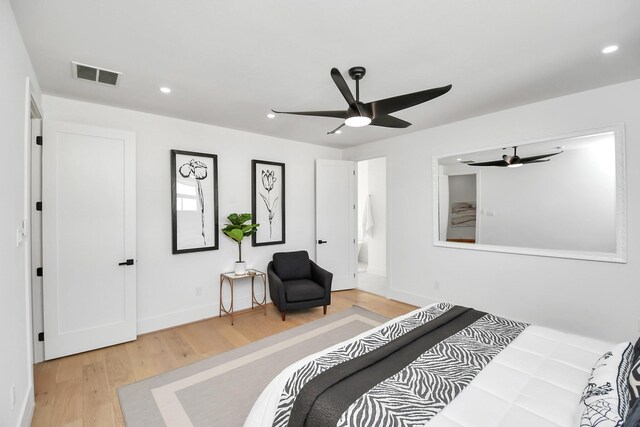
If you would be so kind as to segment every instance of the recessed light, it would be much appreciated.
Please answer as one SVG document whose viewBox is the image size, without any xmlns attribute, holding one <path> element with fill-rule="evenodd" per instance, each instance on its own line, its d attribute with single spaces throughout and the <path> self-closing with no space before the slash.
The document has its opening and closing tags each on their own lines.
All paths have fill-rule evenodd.
<svg viewBox="0 0 640 427">
<path fill-rule="evenodd" d="M 463 160 L 460 158 L 455 159 L 459 162 Z"/>
<path fill-rule="evenodd" d="M 163 93 L 167 94 L 171 93 L 171 89 L 168 87 L 160 87 L 160 91 Z"/>
<path fill-rule="evenodd" d="M 335 131 L 336 134 L 340 134 L 343 132 L 340 130 Z"/>
<path fill-rule="evenodd" d="M 271 119 L 275 118 L 275 114 L 271 113 L 267 114 L 267 116 L 270 120 Z"/>
<path fill-rule="evenodd" d="M 603 49 L 602 48 L 602 53 L 607 54 L 612 53 L 618 50 L 619 46 L 617 45 L 612 45 L 608 46 Z"/>
</svg>

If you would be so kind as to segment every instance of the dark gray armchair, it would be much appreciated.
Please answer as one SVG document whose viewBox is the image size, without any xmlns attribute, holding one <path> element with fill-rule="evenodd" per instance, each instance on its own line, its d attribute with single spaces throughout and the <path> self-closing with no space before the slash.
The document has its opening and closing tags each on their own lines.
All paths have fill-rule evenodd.
<svg viewBox="0 0 640 427">
<path fill-rule="evenodd" d="M 328 306 L 331 302 L 331 286 L 333 274 L 323 269 L 309 259 L 309 255 L 305 250 L 295 252 L 287 252 L 275 253 L 267 269 L 270 296 L 274 304 L 279 310 L 284 322 L 287 310 L 323 306 L 325 315 Z"/>
</svg>

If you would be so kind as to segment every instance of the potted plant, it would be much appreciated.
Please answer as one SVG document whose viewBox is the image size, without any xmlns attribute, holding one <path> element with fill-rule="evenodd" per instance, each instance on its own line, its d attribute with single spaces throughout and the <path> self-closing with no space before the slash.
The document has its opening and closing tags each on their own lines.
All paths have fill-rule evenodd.
<svg viewBox="0 0 640 427">
<path fill-rule="evenodd" d="M 236 275 L 241 275 L 246 274 L 246 268 L 245 261 L 242 260 L 242 252 L 241 247 L 243 238 L 253 235 L 257 230 L 260 224 L 246 223 L 252 221 L 252 215 L 248 213 L 241 214 L 233 213 L 227 217 L 229 222 L 222 229 L 223 233 L 238 243 L 238 261 L 236 262 L 234 271 Z"/>
</svg>

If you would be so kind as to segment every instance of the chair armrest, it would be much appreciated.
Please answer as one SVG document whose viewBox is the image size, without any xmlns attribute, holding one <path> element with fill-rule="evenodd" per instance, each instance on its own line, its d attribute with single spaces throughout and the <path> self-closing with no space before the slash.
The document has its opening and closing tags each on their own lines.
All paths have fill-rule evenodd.
<svg viewBox="0 0 640 427">
<path fill-rule="evenodd" d="M 310 261 L 311 266 L 311 270 L 312 280 L 325 288 L 325 289 L 329 294 L 331 291 L 331 287 L 333 275 L 334 274 L 320 267 L 312 261 Z"/>
<path fill-rule="evenodd" d="M 285 288 L 283 284 L 281 279 L 276 275 L 273 269 L 273 262 L 269 262 L 267 269 L 267 273 L 269 288 L 270 298 L 279 309 L 286 303 Z"/>
</svg>

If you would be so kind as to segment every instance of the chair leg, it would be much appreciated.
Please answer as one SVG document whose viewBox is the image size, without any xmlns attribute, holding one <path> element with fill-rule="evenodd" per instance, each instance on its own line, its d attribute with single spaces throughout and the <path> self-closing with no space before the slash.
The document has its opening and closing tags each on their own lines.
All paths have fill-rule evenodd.
<svg viewBox="0 0 640 427">
<path fill-rule="evenodd" d="M 281 315 L 282 321 L 285 321 L 286 313 L 283 311 L 281 311 Z"/>
<path fill-rule="evenodd" d="M 323 314 L 326 315 L 327 311 L 327 305 L 324 305 L 323 308 Z"/>
</svg>

